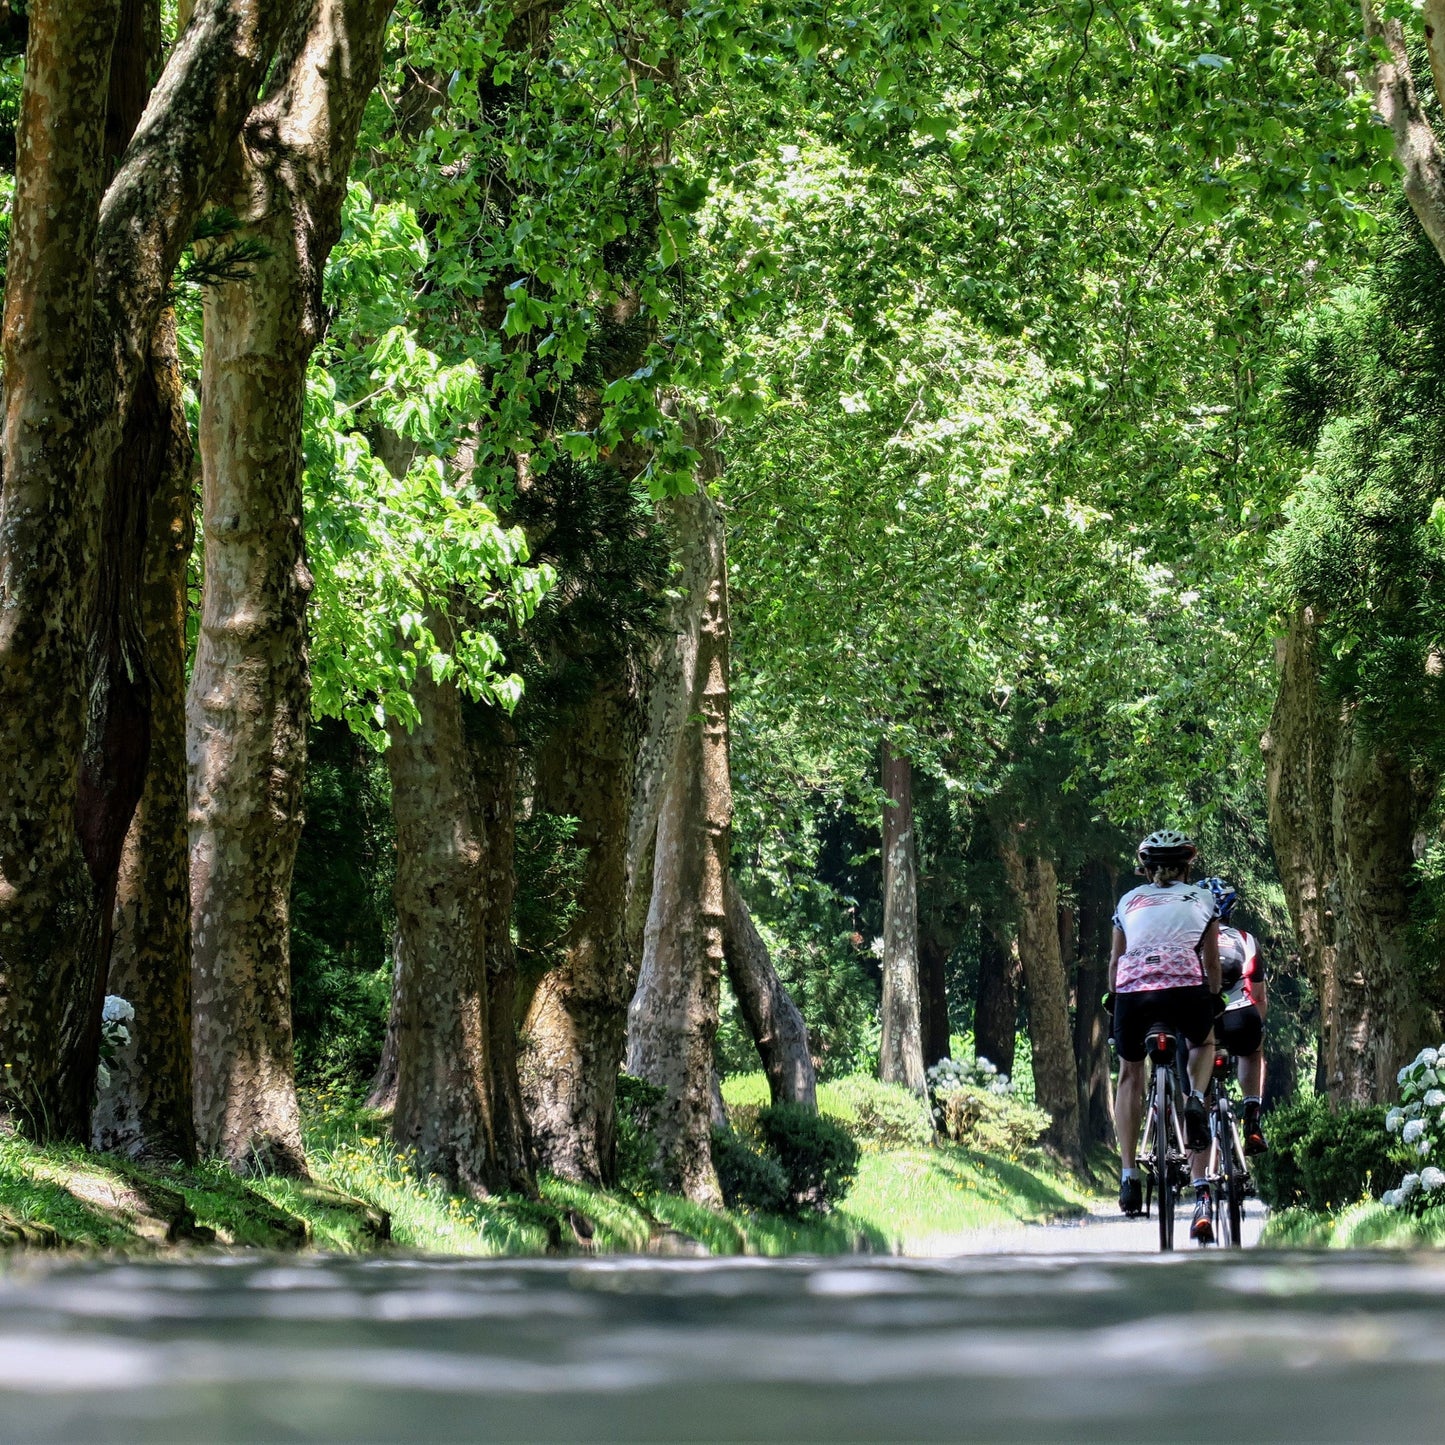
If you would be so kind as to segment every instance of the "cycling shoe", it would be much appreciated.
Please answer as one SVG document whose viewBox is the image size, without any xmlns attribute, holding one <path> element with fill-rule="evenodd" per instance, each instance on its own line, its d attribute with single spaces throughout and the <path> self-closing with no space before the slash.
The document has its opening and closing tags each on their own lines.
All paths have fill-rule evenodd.
<svg viewBox="0 0 1445 1445">
<path fill-rule="evenodd" d="M 1196 1244 L 1205 1245 L 1213 1243 L 1215 1239 L 1212 1218 L 1212 1203 L 1208 1191 L 1201 1191 L 1197 1197 L 1190 1233 L 1190 1237 Z"/>
<path fill-rule="evenodd" d="M 1268 1152 L 1269 1145 L 1262 1132 L 1259 1109 L 1247 1108 L 1244 1117 L 1244 1151 L 1247 1156 L 1256 1156 Z"/>
<path fill-rule="evenodd" d="M 1209 1127 L 1207 1107 L 1202 1097 L 1196 1094 L 1190 1094 L 1185 1103 L 1183 1114 L 1184 1127 L 1189 1150 L 1202 1150 L 1209 1146 Z"/>
<path fill-rule="evenodd" d="M 1140 1179 L 1136 1177 L 1121 1179 L 1119 1194 L 1119 1204 L 1121 1212 L 1128 1217 L 1135 1217 L 1141 1214 L 1143 1210 L 1142 1188 Z"/>
</svg>

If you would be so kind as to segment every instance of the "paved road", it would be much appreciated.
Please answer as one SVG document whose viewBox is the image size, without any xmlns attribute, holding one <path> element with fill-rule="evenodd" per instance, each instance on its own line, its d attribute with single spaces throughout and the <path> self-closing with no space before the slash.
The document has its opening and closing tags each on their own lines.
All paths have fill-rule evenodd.
<svg viewBox="0 0 1445 1445">
<path fill-rule="evenodd" d="M 924 1257 L 939 1258 L 984 1254 L 1053 1255 L 1158 1253 L 1157 1222 L 1154 1218 L 1129 1220 L 1121 1217 L 1114 1203 L 1099 1203 L 1084 1218 L 1045 1225 L 1025 1225 L 976 1230 L 933 1239 L 914 1252 Z M 1246 1247 L 1253 1247 L 1259 1239 L 1265 1214 L 1263 1206 L 1252 1200 L 1247 1202 L 1244 1241 Z M 1199 1250 L 1186 1239 L 1192 1205 L 1176 1216 L 1176 1248 L 1181 1252 Z"/>
<path fill-rule="evenodd" d="M 1138 1440 L 1439 1440 L 1445 1415 L 1445 1257 L 1247 1251 L 1119 1255 L 978 1254 L 947 1260 L 621 1260 L 504 1262 L 432 1259 L 258 1259 L 152 1263 L 56 1262 L 0 1272 L 0 1442 L 70 1442 L 605 1440 L 609 1441 Z M 1104 1240 L 1116 1227 L 1102 1221 L 1046 1236 Z"/>
</svg>

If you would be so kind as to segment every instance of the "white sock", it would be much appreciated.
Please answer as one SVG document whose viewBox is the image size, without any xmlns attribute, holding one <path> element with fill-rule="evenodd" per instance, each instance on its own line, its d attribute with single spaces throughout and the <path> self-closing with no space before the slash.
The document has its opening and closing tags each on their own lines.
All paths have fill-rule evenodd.
<svg viewBox="0 0 1445 1445">
<path fill-rule="evenodd" d="M 1138 1177 L 1138 1171 L 1136 1167 L 1121 1168 L 1121 1179 L 1126 1180 Z"/>
<path fill-rule="evenodd" d="M 1243 1099 L 1246 1106 L 1253 1104 L 1259 1107 L 1262 1103 L 1262 1099 L 1258 1096 L 1247 1096 Z"/>
<path fill-rule="evenodd" d="M 1197 1192 L 1208 1189 L 1208 1183 L 1207 1179 L 1194 1179 L 1192 1182 L 1194 1188 Z"/>
</svg>

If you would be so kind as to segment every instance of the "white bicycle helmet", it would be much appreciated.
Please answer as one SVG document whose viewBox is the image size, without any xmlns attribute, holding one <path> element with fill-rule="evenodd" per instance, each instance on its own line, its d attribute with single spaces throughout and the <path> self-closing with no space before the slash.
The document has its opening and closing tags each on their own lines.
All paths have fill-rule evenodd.
<svg viewBox="0 0 1445 1445">
<path fill-rule="evenodd" d="M 1149 834 L 1138 846 L 1137 857 L 1141 863 L 1160 863 L 1167 864 L 1192 861 L 1197 856 L 1197 849 L 1192 840 L 1182 833 L 1171 829 L 1162 829 Z"/>
</svg>

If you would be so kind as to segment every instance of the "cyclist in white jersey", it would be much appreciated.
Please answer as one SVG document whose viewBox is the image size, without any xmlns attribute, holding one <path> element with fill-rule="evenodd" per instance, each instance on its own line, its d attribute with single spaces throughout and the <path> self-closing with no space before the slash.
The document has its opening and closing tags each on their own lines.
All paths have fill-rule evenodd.
<svg viewBox="0 0 1445 1445">
<path fill-rule="evenodd" d="M 1143 1103 L 1147 1030 L 1160 1023 L 1176 1029 L 1189 1043 L 1190 1092 L 1183 1115 L 1197 1202 L 1190 1237 L 1205 1244 L 1214 1238 L 1207 1178 L 1208 1116 L 1204 1096 L 1213 1068 L 1213 1021 L 1220 980 L 1217 906 L 1211 889 L 1187 881 L 1197 849 L 1187 837 L 1172 830 L 1159 830 L 1138 846 L 1140 869 L 1149 881 L 1123 896 L 1116 911 L 1108 979 L 1114 1014 L 1114 1039 L 1120 1061 L 1115 1117 L 1121 1155 L 1120 1208 L 1131 1216 L 1142 1210 L 1142 1191 L 1135 1160 Z"/>
<path fill-rule="evenodd" d="M 1230 924 L 1230 914 L 1238 898 L 1237 891 L 1221 878 L 1204 880 L 1214 894 L 1221 918 L 1219 947 L 1224 1010 L 1216 1019 L 1215 1031 L 1219 1046 L 1237 1058 L 1239 1080 L 1244 1100 L 1244 1148 L 1247 1155 L 1258 1155 L 1269 1149 L 1260 1124 L 1265 1068 L 1263 1047 L 1264 1025 L 1268 1003 L 1264 966 L 1257 940 L 1248 932 Z"/>
</svg>

